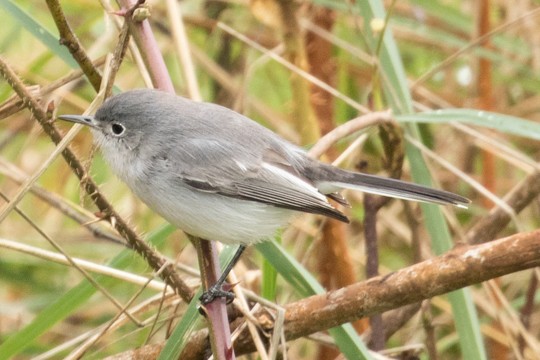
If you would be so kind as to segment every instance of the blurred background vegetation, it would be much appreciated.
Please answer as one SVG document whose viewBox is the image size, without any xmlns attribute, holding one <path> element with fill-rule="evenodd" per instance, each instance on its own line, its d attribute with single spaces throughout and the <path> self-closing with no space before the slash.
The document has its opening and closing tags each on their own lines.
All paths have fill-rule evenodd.
<svg viewBox="0 0 540 360">
<path fill-rule="evenodd" d="M 202 98 L 234 109 L 264 124 L 288 139 L 309 149 L 322 134 L 368 110 L 375 111 L 391 108 L 410 138 L 419 140 L 439 157 L 427 159 L 429 173 L 414 165 L 416 147 L 404 148 L 400 136 L 389 153 L 384 134 L 394 134 L 395 129 L 365 129 L 366 137 L 356 142 L 358 134 L 342 140 L 326 154 L 325 161 L 333 161 L 353 143 L 353 150 L 339 165 L 372 173 L 393 174 L 391 158 L 406 154 L 402 178 L 427 183 L 470 197 L 474 201 L 468 210 L 438 209 L 422 213 L 418 205 L 394 200 L 383 207 L 377 218 L 379 264 L 374 271 L 384 274 L 446 251 L 514 187 L 537 169 L 540 132 L 535 124 L 540 118 L 540 38 L 538 1 L 414 1 L 384 2 L 388 17 L 379 17 L 382 4 L 376 1 L 357 4 L 353 1 L 316 0 L 297 2 L 279 0 L 223 1 L 179 1 Z M 84 341 L 83 336 L 108 323 L 119 311 L 101 292 L 93 290 L 78 271 L 44 257 L 11 248 L 17 243 L 49 251 L 56 251 L 21 215 L 12 210 L 0 224 L 0 358 L 63 358 Z M 538 285 L 538 269 L 507 276 L 469 289 L 459 301 L 442 295 L 415 309 L 382 345 L 386 350 L 409 345 L 411 349 L 398 351 L 400 358 L 451 359 L 472 357 L 538 359 L 540 328 Z M 100 264 L 111 264 L 137 275 L 153 276 L 145 262 L 115 243 L 97 236 L 65 213 L 78 214 L 88 221 L 96 218 L 94 205 L 79 189 L 79 182 L 62 159 L 56 159 L 39 179 L 35 189 L 21 200 L 17 207 L 71 256 Z M 45 1 L 0 0 L 0 54 L 36 93 L 76 70 L 78 65 L 58 42 L 58 31 Z M 351 226 L 345 226 L 302 215 L 282 236 L 283 245 L 328 289 L 365 279 L 367 254 L 364 241 L 365 219 L 361 194 L 349 193 Z M 27 111 L 11 112 L 0 106 L 0 191 L 10 198 L 30 175 L 34 174 L 54 150 L 54 146 Z M 192 269 L 197 269 L 196 254 L 183 234 L 168 227 L 131 194 L 110 172 L 98 153 L 86 165 L 108 199 L 138 232 L 154 242 L 161 252 Z M 120 17 L 105 9 L 119 9 L 106 1 L 61 1 L 64 14 L 91 59 L 98 61 L 117 46 Z M 161 343 L 182 312 L 182 306 L 170 301 L 161 309 L 159 325 L 139 328 L 130 322 L 109 332 L 87 351 L 86 358 L 99 359 L 149 343 Z M 177 15 L 168 1 L 150 1 L 150 21 L 178 95 L 189 96 L 172 19 Z M 83 113 L 96 94 L 84 76 L 78 78 L 41 96 L 43 105 L 55 101 L 57 113 Z M 333 359 L 340 351 L 314 338 L 289 343 L 289 359 Z M 129 51 L 115 79 L 116 91 L 150 86 L 133 53 Z M 262 257 L 252 249 L 236 271 L 244 286 L 260 293 Z M 538 227 L 538 199 L 532 201 L 496 238 Z M 142 285 L 107 277 L 100 280 L 109 293 L 125 305 L 138 292 Z M 279 277 L 271 299 L 282 305 L 301 296 Z M 90 133 L 82 131 L 73 143 L 77 153 L 89 160 L 92 149 Z M 303 70 L 333 87 L 336 94 L 329 94 L 304 78 Z M 0 103 L 7 102 L 14 93 L 8 82 L 0 82 Z M 142 320 L 157 314 L 160 301 L 154 301 L 139 314 Z M 148 288 L 134 300 L 137 305 L 161 293 L 155 288 Z M 468 326 L 472 339 L 478 326 L 484 340 L 467 343 L 467 333 L 457 329 Z M 285 66 L 257 48 L 255 43 L 273 52 L 294 66 Z M 107 222 L 97 222 L 101 234 L 114 234 Z M 466 314 L 455 314 L 459 304 L 475 306 Z M 182 276 L 195 281 L 197 272 L 186 269 Z M 353 324 L 360 333 L 367 328 L 367 321 Z M 444 218 L 450 230 L 436 226 Z M 71 125 L 57 123 L 66 132 Z M 382 33 L 394 38 L 380 41 Z M 247 37 L 245 41 L 227 27 Z M 423 116 L 404 116 L 415 112 Z M 453 166 L 441 164 L 442 158 Z"/>
</svg>

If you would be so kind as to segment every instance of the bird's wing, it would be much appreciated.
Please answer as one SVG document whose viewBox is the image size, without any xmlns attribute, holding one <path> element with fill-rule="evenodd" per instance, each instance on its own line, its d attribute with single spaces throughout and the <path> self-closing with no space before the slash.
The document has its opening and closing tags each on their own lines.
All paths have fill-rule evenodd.
<svg viewBox="0 0 540 360">
<path fill-rule="evenodd" d="M 292 165 L 282 156 L 268 148 L 260 154 L 246 154 L 246 149 L 234 149 L 234 144 L 229 144 L 225 147 L 220 146 L 221 142 L 204 141 L 204 147 L 200 149 L 200 155 L 188 157 L 196 160 L 189 160 L 182 165 L 184 171 L 178 175 L 178 179 L 195 190 L 214 193 L 234 198 L 259 202 L 293 210 L 325 215 L 348 223 L 347 217 L 333 207 L 327 200 L 326 196 L 319 192 L 310 181 L 299 176 Z M 237 155 L 244 151 L 241 156 Z M 194 151 L 193 146 L 190 151 Z"/>
</svg>

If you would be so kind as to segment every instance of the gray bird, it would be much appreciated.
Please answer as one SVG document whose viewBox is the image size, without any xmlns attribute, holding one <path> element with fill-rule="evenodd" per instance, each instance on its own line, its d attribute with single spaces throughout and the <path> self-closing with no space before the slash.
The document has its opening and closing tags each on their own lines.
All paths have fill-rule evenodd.
<svg viewBox="0 0 540 360">
<path fill-rule="evenodd" d="M 328 197 L 344 203 L 337 191 L 346 188 L 397 198 L 465 207 L 469 200 L 459 195 L 397 180 L 343 170 L 308 157 L 304 150 L 286 141 L 273 132 L 239 113 L 215 104 L 192 101 L 172 94 L 150 89 L 139 89 L 126 92 L 108 99 L 93 116 L 61 115 L 60 119 L 90 126 L 95 141 L 112 170 L 142 201 L 176 227 L 194 236 L 229 244 L 241 244 L 235 260 L 239 258 L 246 245 L 269 239 L 298 212 L 319 214 L 345 222 L 348 218 L 328 202 Z M 201 298 L 202 303 L 210 303 L 216 296 L 231 298 L 230 294 L 221 290 L 220 282 Z M 224 281 L 228 272 L 226 268 L 220 281 Z"/>
</svg>

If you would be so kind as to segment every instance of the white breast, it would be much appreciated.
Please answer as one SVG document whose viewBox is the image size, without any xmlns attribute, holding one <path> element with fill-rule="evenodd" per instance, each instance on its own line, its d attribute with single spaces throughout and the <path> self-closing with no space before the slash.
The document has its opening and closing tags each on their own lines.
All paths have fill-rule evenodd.
<svg viewBox="0 0 540 360">
<path fill-rule="evenodd" d="M 102 152 L 114 173 L 145 203 L 153 210 L 175 226 L 189 234 L 209 240 L 218 241 L 229 244 L 239 243 L 248 244 L 270 239 L 275 235 L 276 230 L 287 224 L 293 211 L 257 202 L 237 199 L 216 194 L 197 190 L 171 178 L 158 178 L 147 173 L 150 165 L 144 161 L 152 161 L 139 158 L 131 151 L 119 150 L 117 145 L 110 141 L 103 141 L 100 134 L 95 134 L 95 140 L 102 148 Z M 237 164 L 241 168 L 243 164 Z"/>
<path fill-rule="evenodd" d="M 143 185 L 139 187 L 141 191 L 135 191 L 140 198 L 152 209 L 178 228 L 192 235 L 209 240 L 213 240 L 228 244 L 242 243 L 249 244 L 270 239 L 275 235 L 276 230 L 286 225 L 294 212 L 289 210 L 251 201 L 242 200 L 211 193 L 202 192 L 186 186 L 175 186 L 173 195 L 170 188 L 158 188 L 150 185 L 143 189 Z"/>
</svg>

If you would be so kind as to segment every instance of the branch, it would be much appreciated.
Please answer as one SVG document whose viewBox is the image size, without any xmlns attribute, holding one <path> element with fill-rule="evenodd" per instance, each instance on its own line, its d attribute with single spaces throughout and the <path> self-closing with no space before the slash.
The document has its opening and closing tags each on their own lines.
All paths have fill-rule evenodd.
<svg viewBox="0 0 540 360">
<path fill-rule="evenodd" d="M 47 95 L 53 92 L 59 88 L 73 81 L 78 81 L 84 74 L 81 69 L 77 69 L 65 76 L 46 85 L 36 86 L 35 95 L 33 91 L 29 91 L 40 101 Z M 15 94 L 0 105 L 0 121 L 20 111 L 24 106 L 22 100 Z M 99 67 L 105 63 L 106 56 L 101 56 L 101 57 L 93 61 L 94 66 Z"/>
<path fill-rule="evenodd" d="M 427 260 L 395 272 L 324 294 L 314 296 L 286 306 L 286 338 L 292 339 L 334 327 L 353 320 L 413 303 L 494 278 L 540 265 L 540 230 L 528 233 L 519 233 L 509 237 L 478 245 L 461 245 L 441 256 Z"/>
<path fill-rule="evenodd" d="M 98 91 L 102 81 L 102 77 L 90 59 L 87 55 L 77 37 L 73 32 L 67 21 L 58 0 L 46 0 L 47 6 L 48 6 L 52 16 L 59 31 L 60 37 L 59 44 L 66 46 L 73 57 L 75 59 L 95 90 Z"/>
<path fill-rule="evenodd" d="M 204 311 L 208 321 L 210 343 L 213 355 L 216 360 L 234 359 L 235 355 L 232 348 L 231 332 L 227 312 L 227 303 L 225 298 L 218 298 L 212 302 L 203 306 Z M 202 287 L 205 292 L 217 282 L 221 274 L 217 248 L 213 242 L 189 235 L 189 239 L 196 248 L 201 276 Z"/>
<path fill-rule="evenodd" d="M 172 93 L 175 93 L 174 87 L 159 48 L 152 31 L 148 20 L 136 21 L 125 19 L 129 22 L 130 28 L 130 32 L 140 51 L 144 61 L 149 71 L 154 87 L 158 89 Z M 119 0 L 124 9 L 130 9 L 144 1 L 124 0 Z"/>
<path fill-rule="evenodd" d="M 496 237 L 498 233 L 504 229 L 511 220 L 510 214 L 504 209 L 500 207 L 495 207 L 485 216 L 474 225 L 467 233 L 464 240 L 468 243 L 473 244 L 477 244 L 486 242 Z M 503 199 L 514 211 L 516 214 L 520 212 L 532 202 L 540 193 L 540 172 L 535 172 L 529 175 L 511 190 Z"/>
<path fill-rule="evenodd" d="M 353 119 L 339 126 L 322 137 L 317 142 L 309 151 L 309 155 L 314 158 L 318 158 L 324 154 L 330 147 L 343 138 L 372 125 L 379 124 L 392 121 L 393 119 L 391 111 L 383 111 L 379 112 L 371 112 Z"/>
<path fill-rule="evenodd" d="M 156 271 L 163 269 L 160 274 L 161 278 L 177 292 L 186 302 L 190 301 L 193 295 L 191 289 L 182 280 L 176 272 L 173 264 L 167 264 L 167 260 L 156 252 L 138 236 L 116 212 L 108 201 L 100 192 L 98 187 L 89 176 L 74 153 L 68 147 L 62 151 L 62 155 L 72 170 L 79 179 L 82 187 L 92 200 L 100 211 L 107 215 L 107 218 L 114 219 L 112 223 L 117 231 L 128 241 L 130 247 L 142 256 L 152 267 Z M 42 127 L 44 131 L 52 140 L 57 145 L 63 138 L 51 120 L 49 115 L 42 109 L 40 105 L 27 90 L 25 86 L 4 60 L 0 56 L 0 76 L 4 77 Z"/>
<path fill-rule="evenodd" d="M 527 233 L 521 233 L 480 245 L 460 245 L 444 255 L 433 258 L 386 275 L 380 276 L 336 290 L 297 301 L 286 306 L 285 325 L 285 337 L 289 341 L 365 317 L 384 312 L 427 299 L 508 274 L 540 266 L 540 230 Z M 209 332 L 205 329 L 193 334 L 180 358 L 184 360 L 201 359 L 208 345 L 206 338 Z M 256 351 L 252 339 L 247 332 L 243 332 L 235 342 L 234 347 L 237 355 L 245 354 Z M 268 309 L 262 309 L 254 315 L 265 330 L 270 332 L 272 328 L 272 316 L 268 315 Z M 246 320 L 238 319 L 232 324 L 233 328 L 239 327 Z M 124 359 L 120 353 L 110 359 Z"/>
</svg>

